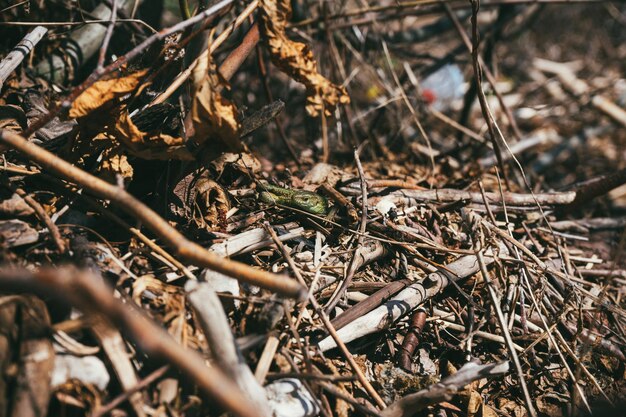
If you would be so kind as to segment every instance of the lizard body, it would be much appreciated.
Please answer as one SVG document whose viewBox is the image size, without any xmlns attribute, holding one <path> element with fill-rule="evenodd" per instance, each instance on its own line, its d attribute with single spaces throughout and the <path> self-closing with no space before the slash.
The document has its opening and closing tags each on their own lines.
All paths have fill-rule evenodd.
<svg viewBox="0 0 626 417">
<path fill-rule="evenodd" d="M 317 215 L 326 215 L 328 212 L 328 203 L 327 199 L 320 195 L 309 191 L 289 189 L 268 184 L 263 184 L 262 187 L 265 190 L 260 192 L 260 200 L 266 203 L 273 204 L 280 204 L 299 209 Z"/>
</svg>

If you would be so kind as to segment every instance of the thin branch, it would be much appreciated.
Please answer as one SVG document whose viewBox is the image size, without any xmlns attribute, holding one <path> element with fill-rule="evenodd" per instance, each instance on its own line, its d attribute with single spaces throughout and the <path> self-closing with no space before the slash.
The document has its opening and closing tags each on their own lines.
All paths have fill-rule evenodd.
<svg viewBox="0 0 626 417">
<path fill-rule="evenodd" d="M 382 414 L 383 417 L 409 417 L 415 415 L 419 411 L 431 405 L 450 400 L 453 396 L 465 386 L 474 381 L 489 377 L 491 378 L 504 375 L 508 372 L 509 366 L 508 362 L 504 362 L 482 365 L 477 364 L 473 362 L 468 362 L 454 374 L 443 379 L 439 382 L 417 392 L 406 396 L 392 404 Z"/>
<path fill-rule="evenodd" d="M 370 383 L 346 346 L 341 340 L 338 335 L 330 320 L 313 295 L 311 293 L 309 300 L 320 318 L 330 334 L 333 337 L 344 356 L 355 373 L 360 383 L 370 396 L 375 400 L 379 407 L 384 409 L 386 406 L 383 400 Z M 305 285 L 304 279 L 289 252 L 279 239 L 275 232 L 271 227 L 265 228 L 271 236 L 296 277 L 301 284 Z"/>
<path fill-rule="evenodd" d="M 15 188 L 14 192 L 24 199 L 24 200 L 35 212 L 39 218 L 45 225 L 48 229 L 53 240 L 60 254 L 65 253 L 66 249 L 66 246 L 56 225 L 52 221 L 42 206 L 33 198 L 21 188 Z"/>
<path fill-rule="evenodd" d="M 62 111 L 67 111 L 79 95 L 104 76 L 114 71 L 118 70 L 124 65 L 132 61 L 153 44 L 164 39 L 170 35 L 181 31 L 193 25 L 217 14 L 223 9 L 235 1 L 233 0 L 222 0 L 196 16 L 153 34 L 116 61 L 103 68 L 98 68 L 82 83 L 73 89 L 71 93 L 63 100 L 57 104 L 44 115 L 32 123 L 27 130 L 23 133 L 25 137 L 29 137 L 35 132 L 45 126 L 52 120 Z"/>
<path fill-rule="evenodd" d="M 90 417 L 101 417 L 108 414 L 125 401 L 133 394 L 145 388 L 166 374 L 170 367 L 169 365 L 164 365 L 151 373 L 136 384 L 133 388 L 126 390 L 108 403 L 98 408 L 92 413 Z"/>
<path fill-rule="evenodd" d="M 244 10 L 211 44 L 208 48 L 203 51 L 190 65 L 175 78 L 165 92 L 156 97 L 152 102 L 151 105 L 162 103 L 170 97 L 191 75 L 193 71 L 197 66 L 199 62 L 203 62 L 207 60 L 208 54 L 212 54 L 234 31 L 237 28 L 242 25 L 245 21 L 258 6 L 258 0 L 253 0 Z M 253 31 L 250 36 L 253 37 L 254 33 Z"/>
<path fill-rule="evenodd" d="M 486 284 L 494 312 L 495 311 L 499 326 L 504 338 L 506 346 L 513 361 L 518 377 L 524 398 L 526 408 L 531 417 L 536 417 L 537 413 L 533 405 L 518 355 L 514 347 L 514 344 L 505 318 L 500 306 L 500 299 L 496 293 L 488 271 L 487 270 L 482 248 L 477 247 L 478 242 L 474 242 L 477 258 L 480 268 L 481 275 Z"/>
<path fill-rule="evenodd" d="M 33 161 L 64 179 L 74 182 L 90 192 L 104 199 L 108 199 L 130 215 L 138 219 L 174 250 L 174 254 L 191 263 L 201 267 L 205 267 L 235 278 L 246 283 L 259 286 L 286 296 L 299 299 L 305 297 L 306 292 L 302 286 L 296 282 L 249 266 L 244 264 L 223 258 L 188 240 L 155 212 L 124 190 L 100 179 L 67 162 L 16 134 L 3 129 L 0 133 L 0 141 L 26 155 Z"/>
<path fill-rule="evenodd" d="M 110 0 L 112 1 L 110 22 L 107 28 L 107 30 L 101 46 L 100 52 L 96 69 L 96 71 L 101 71 L 103 67 L 106 58 L 106 54 L 111 38 L 112 38 L 113 30 L 117 20 L 117 0 Z"/>
<path fill-rule="evenodd" d="M 242 417 L 257 417 L 256 408 L 249 402 L 235 383 L 216 367 L 207 366 L 203 357 L 198 352 L 184 348 L 179 344 L 160 326 L 146 316 L 144 312 L 131 303 L 123 303 L 113 295 L 112 289 L 107 287 L 103 281 L 89 273 L 69 268 L 45 269 L 35 272 L 22 269 L 0 269 L 0 288 L 5 291 L 35 293 L 47 297 L 53 294 L 88 314 L 96 314 L 109 320 L 112 325 L 119 329 L 136 343 L 139 348 L 148 355 L 167 362 L 197 384 L 199 388 L 231 412 Z"/>
<path fill-rule="evenodd" d="M 479 37 L 477 17 L 480 4 L 479 0 L 471 0 L 472 10 L 472 15 L 471 19 L 472 27 L 472 36 L 471 49 L 472 63 L 475 80 L 477 84 L 477 92 L 482 113 L 488 128 L 493 149 L 495 154 L 507 188 L 510 189 L 510 186 L 504 164 L 502 154 L 498 140 L 505 142 L 500 130 L 497 125 L 490 109 L 484 92 L 482 86 L 482 67 L 479 58 Z M 461 34 L 466 34 L 462 30 Z"/>
<path fill-rule="evenodd" d="M 361 222 L 359 226 L 359 233 L 357 239 L 356 251 L 351 259 L 345 279 L 343 281 L 336 291 L 332 298 L 328 303 L 325 309 L 325 314 L 330 314 L 344 294 L 351 282 L 358 267 L 356 262 L 365 234 L 367 223 L 367 183 L 362 165 L 358 153 L 358 149 L 354 149 L 354 155 L 355 161 L 359 175 L 361 187 L 361 207 L 362 213 L 361 218 Z"/>
</svg>

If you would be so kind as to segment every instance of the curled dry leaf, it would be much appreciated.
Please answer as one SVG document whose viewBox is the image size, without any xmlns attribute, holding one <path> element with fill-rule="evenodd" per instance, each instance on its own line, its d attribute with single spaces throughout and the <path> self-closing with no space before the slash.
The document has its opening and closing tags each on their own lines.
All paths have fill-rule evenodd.
<svg viewBox="0 0 626 417">
<path fill-rule="evenodd" d="M 7 129 L 11 130 L 15 132 L 20 132 L 26 129 L 28 125 L 27 118 L 24 112 L 20 107 L 13 105 L 4 105 L 0 107 L 0 129 Z"/>
<path fill-rule="evenodd" d="M 230 209 L 230 204 L 226 193 L 221 186 L 206 176 L 202 176 L 197 182 L 195 186 L 197 193 L 195 200 L 195 210 L 193 218 L 199 228 L 204 228 L 210 230 L 217 229 L 225 230 L 226 224 L 226 217 L 227 213 Z"/>
<path fill-rule="evenodd" d="M 132 177 L 132 169 L 123 151 L 127 151 L 135 156 L 145 159 L 164 159 L 193 160 L 194 158 L 185 147 L 183 139 L 159 132 L 145 132 L 139 129 L 129 116 L 128 109 L 123 107 L 115 108 L 119 104 L 119 99 L 128 94 L 135 92 L 140 86 L 141 81 L 146 74 L 148 70 L 141 70 L 122 77 L 99 81 L 95 83 L 79 96 L 74 102 L 70 110 L 70 117 L 81 118 L 83 130 L 90 130 L 109 137 L 113 142 L 109 152 L 113 159 L 104 161 L 100 169 L 105 172 L 120 174 L 127 179 Z M 101 111 L 97 116 L 87 117 L 96 110 L 110 110 L 105 115 L 106 123 L 100 116 Z M 100 131 L 104 125 L 113 126 L 105 133 Z M 115 140 L 123 145 L 125 150 L 116 147 Z"/>
<path fill-rule="evenodd" d="M 119 147 L 113 147 L 105 150 L 102 155 L 102 161 L 99 167 L 99 173 L 102 178 L 111 183 L 117 183 L 116 179 L 118 175 L 122 177 L 125 182 L 129 182 L 133 177 L 134 171 L 128 160 L 128 158 Z"/>
<path fill-rule="evenodd" d="M 194 139 L 197 145 L 206 144 L 210 146 L 215 144 L 206 142 L 211 139 L 218 139 L 226 145 L 229 151 L 238 152 L 245 150 L 239 136 L 240 124 L 238 117 L 238 112 L 236 106 L 220 94 L 220 89 L 224 87 L 225 83 L 219 76 L 215 65 L 209 54 L 206 73 L 196 92 L 192 105 L 191 114 L 194 132 Z"/>
<path fill-rule="evenodd" d="M 178 286 L 168 284 L 163 282 L 152 275 L 144 275 L 135 280 L 132 285 L 132 298 L 134 302 L 145 310 L 149 311 L 151 316 L 163 323 L 170 335 L 180 342 L 184 340 L 186 345 L 191 349 L 206 348 L 202 346 L 204 339 L 200 332 L 187 320 L 188 314 L 184 291 Z"/>
<path fill-rule="evenodd" d="M 211 168 L 215 171 L 217 177 L 221 176 L 228 167 L 243 174 L 258 174 L 261 170 L 261 163 L 253 154 L 246 152 L 242 153 L 224 153 L 210 163 Z"/>
<path fill-rule="evenodd" d="M 194 160 L 193 156 L 184 145 L 183 139 L 179 137 L 174 137 L 164 133 L 149 133 L 140 131 L 130 118 L 127 110 L 124 110 L 119 117 L 114 128 L 114 132 L 116 139 L 125 146 L 134 155 L 144 159 L 160 159 L 165 160 L 169 159 L 188 160 Z"/>
<path fill-rule="evenodd" d="M 82 93 L 72 104 L 69 114 L 70 118 L 78 118 L 83 117 L 111 102 L 135 90 L 147 72 L 147 70 L 141 70 L 122 77 L 98 81 Z"/>
<path fill-rule="evenodd" d="M 190 173 L 177 183 L 173 191 L 174 197 L 170 206 L 171 212 L 175 215 L 186 220 L 194 223 L 197 228 L 205 231 L 226 230 L 226 217 L 227 213 L 230 209 L 230 203 L 227 195 L 221 186 L 210 178 L 207 171 L 203 170 L 199 175 L 196 173 Z"/>
<path fill-rule="evenodd" d="M 333 83 L 317 72 L 317 64 L 310 49 L 305 44 L 291 40 L 286 36 L 286 25 L 291 14 L 290 0 L 261 0 L 261 28 L 270 51 L 272 62 L 284 72 L 299 82 L 305 85 L 307 92 L 307 104 L 306 108 L 309 114 L 315 118 L 323 110 L 328 117 L 338 104 L 346 104 L 350 101 L 346 89 Z"/>
</svg>

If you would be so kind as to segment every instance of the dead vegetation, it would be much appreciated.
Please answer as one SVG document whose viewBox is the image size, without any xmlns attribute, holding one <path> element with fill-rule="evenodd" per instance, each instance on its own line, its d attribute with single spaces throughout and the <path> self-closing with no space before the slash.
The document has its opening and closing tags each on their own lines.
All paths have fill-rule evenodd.
<svg viewBox="0 0 626 417">
<path fill-rule="evenodd" d="M 515 416 L 623 416 L 626 322 L 622 290 L 626 284 L 625 239 L 626 9 L 621 3 L 534 1 L 375 1 L 315 2 L 307 0 L 135 1 L 128 0 L 28 1 L 5 3 L 0 9 L 0 146 L 2 150 L 0 218 L 0 416 L 285 416 Z"/>
</svg>

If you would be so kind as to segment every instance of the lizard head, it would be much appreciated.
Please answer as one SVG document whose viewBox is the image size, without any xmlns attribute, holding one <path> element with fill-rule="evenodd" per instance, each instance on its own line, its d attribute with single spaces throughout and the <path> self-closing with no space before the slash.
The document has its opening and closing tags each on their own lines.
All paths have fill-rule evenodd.
<svg viewBox="0 0 626 417">
<path fill-rule="evenodd" d="M 328 212 L 328 204 L 326 198 L 312 192 L 304 191 L 295 191 L 292 197 L 292 202 L 296 207 L 313 214 L 322 215 L 326 215 Z"/>
</svg>

